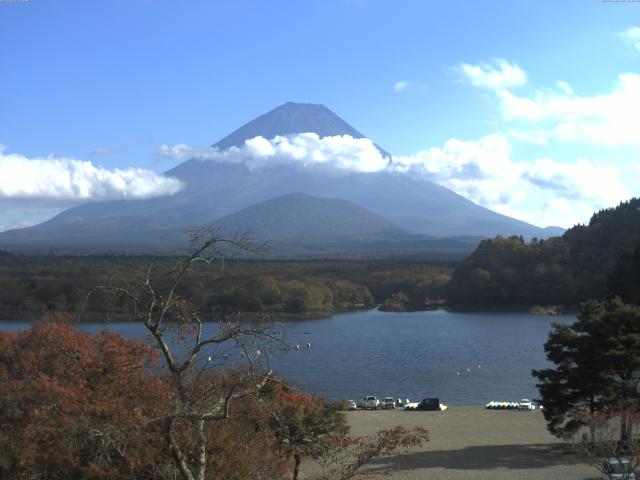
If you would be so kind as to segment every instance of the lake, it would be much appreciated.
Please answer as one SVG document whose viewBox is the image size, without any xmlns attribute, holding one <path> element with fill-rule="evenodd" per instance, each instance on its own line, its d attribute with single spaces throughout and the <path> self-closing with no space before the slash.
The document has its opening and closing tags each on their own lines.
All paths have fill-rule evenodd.
<svg viewBox="0 0 640 480">
<path fill-rule="evenodd" d="M 389 396 L 417 401 L 428 396 L 438 397 L 445 404 L 480 404 L 493 400 L 516 401 L 522 398 L 536 398 L 538 393 L 530 370 L 547 367 L 543 347 L 552 322 L 572 323 L 575 316 L 539 316 L 521 313 L 455 313 L 442 311 L 394 313 L 372 310 L 338 315 L 325 319 L 290 322 L 285 329 L 285 339 L 291 343 L 304 345 L 301 349 L 278 354 L 274 359 L 274 370 L 290 380 L 299 390 L 313 393 L 332 399 L 357 399 L 366 395 Z M 111 323 L 108 328 L 131 337 L 144 336 L 144 328 L 139 324 Z M 1 322 L 0 329 L 15 330 L 28 328 L 30 322 Z M 81 329 L 96 332 L 105 326 L 101 324 L 82 324 Z"/>
</svg>

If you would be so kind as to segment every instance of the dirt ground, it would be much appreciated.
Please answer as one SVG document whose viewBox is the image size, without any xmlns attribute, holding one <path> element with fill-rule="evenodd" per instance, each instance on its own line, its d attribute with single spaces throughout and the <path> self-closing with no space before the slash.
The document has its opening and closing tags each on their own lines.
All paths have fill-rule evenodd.
<svg viewBox="0 0 640 480">
<path fill-rule="evenodd" d="M 408 427 L 421 426 L 429 429 L 430 441 L 420 447 L 403 454 L 374 461 L 368 471 L 372 473 L 389 474 L 393 479 L 466 480 L 495 480 L 499 479 L 520 480 L 589 480 L 602 478 L 597 470 L 574 455 L 570 447 L 547 432 L 543 416 L 539 411 L 530 412 L 485 410 L 483 406 L 454 406 L 443 412 L 406 412 L 402 410 L 388 411 L 349 411 L 347 415 L 352 435 L 365 435 L 397 425 Z"/>
</svg>

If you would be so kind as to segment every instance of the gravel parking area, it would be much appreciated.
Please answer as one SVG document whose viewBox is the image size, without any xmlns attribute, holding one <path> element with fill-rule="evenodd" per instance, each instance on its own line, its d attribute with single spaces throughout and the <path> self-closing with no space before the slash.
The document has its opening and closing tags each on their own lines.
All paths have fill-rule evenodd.
<svg viewBox="0 0 640 480">
<path fill-rule="evenodd" d="M 402 410 L 360 411 L 347 412 L 347 416 L 353 435 L 365 435 L 397 425 L 408 427 L 421 426 L 430 431 L 430 441 L 419 448 L 412 449 L 408 453 L 376 460 L 367 471 L 374 474 L 390 474 L 392 478 L 403 479 L 464 480 L 504 479 L 515 480 L 586 480 L 599 479 L 599 472 L 592 466 L 582 461 L 572 453 L 571 448 L 547 432 L 544 419 L 540 411 L 501 411 L 487 410 L 481 406 L 454 406 L 443 412 L 407 412 Z"/>
</svg>

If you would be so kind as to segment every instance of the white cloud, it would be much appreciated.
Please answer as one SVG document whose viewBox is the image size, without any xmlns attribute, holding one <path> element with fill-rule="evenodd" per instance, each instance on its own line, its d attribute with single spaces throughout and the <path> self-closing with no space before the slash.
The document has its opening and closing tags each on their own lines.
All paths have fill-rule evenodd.
<svg viewBox="0 0 640 480">
<path fill-rule="evenodd" d="M 445 186 L 477 203 L 497 211 L 505 204 L 519 204 L 523 199 L 523 193 L 512 188 L 519 180 L 521 171 L 513 165 L 510 157 L 511 149 L 507 139 L 499 135 L 489 135 L 477 141 L 463 141 L 456 139 L 450 139 L 441 147 L 434 147 L 406 157 L 394 157 L 395 168 L 412 173 L 421 173 L 440 184 Z"/>
<path fill-rule="evenodd" d="M 407 81 L 399 81 L 394 84 L 394 91 L 399 92 L 400 92 L 407 89 L 409 85 L 409 82 Z"/>
<path fill-rule="evenodd" d="M 573 95 L 574 93 L 573 89 L 572 88 L 567 82 L 563 81 L 558 81 L 557 84 L 558 88 L 568 95 Z"/>
<path fill-rule="evenodd" d="M 549 133 L 541 129 L 534 130 L 536 129 L 522 131 L 518 130 L 511 129 L 507 131 L 507 136 L 512 139 L 543 146 L 547 145 L 549 141 Z"/>
<path fill-rule="evenodd" d="M 531 163 L 514 160 L 508 139 L 504 135 L 495 134 L 483 137 L 476 141 L 449 140 L 440 148 L 432 148 L 407 157 L 394 157 L 395 168 L 409 172 L 425 172 L 428 177 L 479 204 L 498 212 L 542 226 L 552 225 L 569 226 L 586 221 L 595 210 L 616 205 L 630 196 L 620 177 L 620 170 L 614 166 L 600 166 L 586 159 L 578 159 L 572 163 L 561 163 L 548 158 L 539 159 Z"/>
<path fill-rule="evenodd" d="M 194 148 L 182 145 L 177 148 L 166 146 L 165 150 L 181 152 L 182 158 L 196 157 L 206 161 L 240 163 L 253 170 L 283 164 L 301 167 L 320 166 L 349 171 L 374 172 L 389 170 L 432 180 L 479 204 L 498 212 L 542 226 L 551 225 L 570 226 L 579 222 L 585 222 L 595 210 L 612 206 L 630 196 L 620 177 L 620 172 L 615 166 L 602 166 L 583 158 L 571 163 L 562 163 L 544 157 L 533 162 L 514 161 L 509 135 L 495 134 L 485 136 L 476 141 L 449 140 L 441 146 L 420 151 L 413 155 L 392 157 L 391 162 L 380 153 L 371 140 L 342 136 L 320 138 L 314 132 L 292 136 L 269 139 L 258 137 L 248 140 L 243 146 L 221 151 L 214 148 Z"/>
<path fill-rule="evenodd" d="M 463 80 L 470 82 L 473 86 L 493 89 L 501 89 L 522 86 L 527 82 L 527 77 L 525 72 L 515 63 L 511 63 L 504 59 L 497 58 L 491 63 L 482 63 L 475 65 L 463 63 L 458 66 L 456 70 Z"/>
<path fill-rule="evenodd" d="M 404 80 L 401 81 L 398 81 L 394 84 L 393 88 L 395 92 L 400 92 L 410 90 L 428 90 L 428 85 L 419 82 L 415 82 Z"/>
<path fill-rule="evenodd" d="M 270 141 L 262 137 L 256 137 L 246 141 L 245 144 L 247 153 L 253 157 L 257 157 L 261 158 L 268 157 L 276 156 L 276 150 Z M 300 158 L 306 154 L 306 150 L 299 154 L 296 150 L 296 146 L 284 151 L 290 154 L 295 158 Z"/>
<path fill-rule="evenodd" d="M 608 92 L 598 94 L 582 96 L 576 93 L 570 84 L 563 80 L 557 81 L 555 89 L 539 89 L 529 95 L 517 95 L 510 90 L 527 82 L 526 73 L 516 65 L 502 59 L 495 59 L 494 65 L 482 64 L 477 65 L 461 64 L 455 69 L 472 85 L 493 89 L 497 98 L 499 110 L 505 121 L 521 123 L 518 127 L 509 129 L 510 137 L 543 145 L 553 140 L 566 143 L 579 142 L 612 146 L 625 145 L 640 145 L 640 131 L 637 127 L 640 122 L 640 74 L 632 73 L 619 74 L 616 81 Z M 640 49 L 640 27 L 634 27 L 621 34 L 626 40 L 637 42 L 636 46 Z"/>
<path fill-rule="evenodd" d="M 157 153 L 159 156 L 170 159 L 176 161 L 181 161 L 185 159 L 189 154 L 191 147 L 183 143 L 170 146 L 165 144 L 161 145 Z"/>
<path fill-rule="evenodd" d="M 640 52 L 640 27 L 632 27 L 627 30 L 621 33 L 620 32 L 620 36 L 628 43 L 633 46 Z"/>
<path fill-rule="evenodd" d="M 563 82 L 559 92 L 538 90 L 532 97 L 518 96 L 503 88 L 496 92 L 499 100 L 499 105 L 503 118 L 510 121 L 519 120 L 539 125 L 537 129 L 541 128 L 547 132 L 548 138 L 564 142 L 581 142 L 608 145 L 640 145 L 640 129 L 636 126 L 640 125 L 640 75 L 632 73 L 618 75 L 618 80 L 610 92 L 591 96 L 580 96 L 574 93 L 570 86 Z"/>
<path fill-rule="evenodd" d="M 573 164 L 560 163 L 548 158 L 540 158 L 528 167 L 524 175 L 529 182 L 543 189 L 561 193 L 564 199 L 590 199 L 607 206 L 612 206 L 629 197 L 627 190 L 621 182 L 619 168 L 610 165 L 600 166 L 584 158 L 580 158 Z"/>
<path fill-rule="evenodd" d="M 72 201 L 130 199 L 139 199 L 174 194 L 182 187 L 181 182 L 176 179 L 163 176 L 148 170 L 134 168 L 109 170 L 92 164 L 91 162 L 68 158 L 56 158 L 51 156 L 44 158 L 28 158 L 19 154 L 4 152 L 5 148 L 0 145 L 0 199 L 49 199 L 53 201 Z"/>
<path fill-rule="evenodd" d="M 497 89 L 496 94 L 500 100 L 500 106 L 503 117 L 508 120 L 515 119 L 538 120 L 544 116 L 544 109 L 535 101 L 527 98 L 517 96 L 505 89 Z"/>
<path fill-rule="evenodd" d="M 197 158 L 210 161 L 243 164 L 252 169 L 257 169 L 278 164 L 289 164 L 303 166 L 319 165 L 331 168 L 365 172 L 381 171 L 388 165 L 388 159 L 383 156 L 370 139 L 364 138 L 355 138 L 348 135 L 325 137 L 321 138 L 315 133 L 304 133 L 291 136 L 277 136 L 269 141 L 261 136 L 247 140 L 243 146 L 230 148 L 222 151 L 211 147 L 192 147 L 182 144 L 174 146 L 161 145 L 160 154 L 170 155 L 177 160 L 183 160 L 189 158 Z"/>
</svg>

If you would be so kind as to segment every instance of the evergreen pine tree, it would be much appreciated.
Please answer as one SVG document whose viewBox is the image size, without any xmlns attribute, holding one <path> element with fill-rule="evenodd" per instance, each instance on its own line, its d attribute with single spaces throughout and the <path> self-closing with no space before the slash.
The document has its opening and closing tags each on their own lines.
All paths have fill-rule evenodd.
<svg viewBox="0 0 640 480">
<path fill-rule="evenodd" d="M 638 377 L 640 373 L 640 307 L 626 304 L 617 297 L 606 304 L 591 301 L 582 305 L 577 321 L 571 325 L 555 324 L 545 345 L 548 360 L 555 364 L 554 368 L 533 371 L 533 375 L 540 381 L 538 385 L 544 415 L 551 433 L 561 437 L 570 437 L 584 424 L 584 413 L 593 414 L 606 408 L 631 408 L 640 407 L 640 395 L 638 391 Z M 631 425 L 622 425 L 621 440 L 625 440 L 630 432 Z"/>
</svg>

